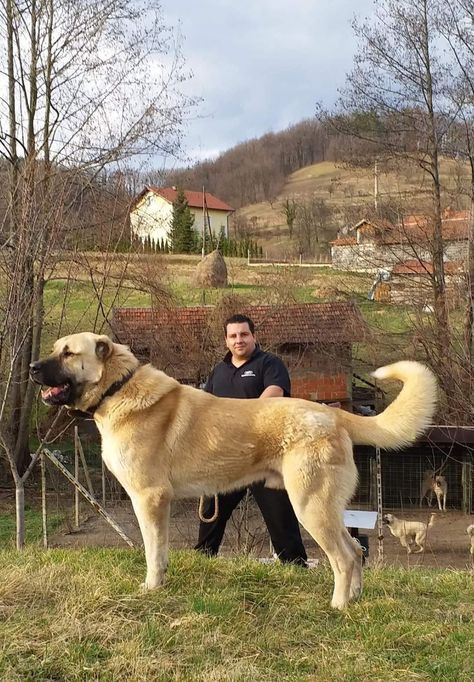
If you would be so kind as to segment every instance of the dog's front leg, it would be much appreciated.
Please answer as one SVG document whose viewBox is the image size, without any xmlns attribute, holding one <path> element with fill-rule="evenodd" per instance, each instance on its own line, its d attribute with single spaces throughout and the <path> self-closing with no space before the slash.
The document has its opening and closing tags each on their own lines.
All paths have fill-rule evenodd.
<svg viewBox="0 0 474 682">
<path fill-rule="evenodd" d="M 406 549 L 408 554 L 410 554 L 412 552 L 411 547 L 411 540 L 410 540 L 405 536 L 400 536 L 400 544 Z"/>
<path fill-rule="evenodd" d="M 141 586 L 145 589 L 153 589 L 162 584 L 168 564 L 168 546 L 171 493 L 160 489 L 150 489 L 135 495 L 131 495 L 132 504 L 139 524 L 144 544 L 147 569 L 145 581 Z"/>
</svg>

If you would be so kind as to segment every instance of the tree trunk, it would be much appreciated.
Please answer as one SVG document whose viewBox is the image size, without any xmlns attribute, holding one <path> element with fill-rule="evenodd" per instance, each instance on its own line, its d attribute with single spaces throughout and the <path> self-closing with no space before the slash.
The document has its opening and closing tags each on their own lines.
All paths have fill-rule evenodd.
<svg viewBox="0 0 474 682">
<path fill-rule="evenodd" d="M 17 550 L 23 550 L 25 543 L 25 516 L 24 493 L 24 484 L 22 480 L 15 480 L 16 492 L 15 490 L 16 510 L 16 546 Z"/>
<path fill-rule="evenodd" d="M 468 251 L 466 265 L 466 297 L 463 324 L 463 359 L 465 363 L 464 370 L 464 399 L 463 404 L 467 406 L 466 414 L 463 416 L 467 420 L 472 419 L 472 412 L 471 412 L 474 377 L 473 346 L 474 302 L 474 174 L 473 172 L 471 188 L 471 207 L 469 223 L 468 240 Z"/>
</svg>

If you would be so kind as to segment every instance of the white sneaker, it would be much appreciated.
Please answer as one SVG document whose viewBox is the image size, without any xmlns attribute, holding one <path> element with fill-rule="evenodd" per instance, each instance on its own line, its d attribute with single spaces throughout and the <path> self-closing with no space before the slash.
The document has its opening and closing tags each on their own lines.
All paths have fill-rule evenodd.
<svg viewBox="0 0 474 682">
<path fill-rule="evenodd" d="M 276 555 L 271 556 L 273 557 L 267 557 L 259 558 L 256 560 L 260 563 L 265 564 L 272 564 L 278 562 L 278 556 Z M 308 568 L 312 569 L 317 567 L 319 564 L 319 560 L 317 559 L 309 559 L 308 558 L 307 563 Z"/>
</svg>

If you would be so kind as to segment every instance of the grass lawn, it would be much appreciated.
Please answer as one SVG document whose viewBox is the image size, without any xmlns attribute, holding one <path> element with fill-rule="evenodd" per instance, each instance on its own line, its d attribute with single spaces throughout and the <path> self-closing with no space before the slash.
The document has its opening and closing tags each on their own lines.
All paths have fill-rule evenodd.
<svg viewBox="0 0 474 682">
<path fill-rule="evenodd" d="M 87 549 L 71 551 L 30 549 L 21 554 L 5 550 L 0 553 L 0 617 L 2 624 L 0 655 L 0 679 L 10 681 L 82 680 L 119 681 L 211 680 L 228 681 L 322 680 L 327 681 L 405 681 L 412 680 L 467 682 L 473 680 L 474 628 L 474 593 L 472 589 L 472 573 L 465 571 L 417 570 L 366 570 L 365 597 L 342 613 L 329 609 L 332 574 L 324 565 L 310 571 L 278 565 L 262 565 L 246 559 L 207 559 L 192 552 L 172 552 L 167 584 L 161 589 L 143 595 L 137 587 L 144 574 L 144 556 L 140 550 Z"/>
<path fill-rule="evenodd" d="M 16 520 L 14 512 L 11 511 L 14 505 L 13 501 L 7 512 L 5 505 L 0 509 L 0 547 L 5 548 L 5 547 L 14 548 L 16 535 Z M 42 542 L 42 519 L 41 512 L 27 508 L 25 510 L 25 522 L 26 544 L 37 544 Z M 58 529 L 62 524 L 64 520 L 64 514 L 48 512 L 48 531 L 51 533 Z"/>
</svg>

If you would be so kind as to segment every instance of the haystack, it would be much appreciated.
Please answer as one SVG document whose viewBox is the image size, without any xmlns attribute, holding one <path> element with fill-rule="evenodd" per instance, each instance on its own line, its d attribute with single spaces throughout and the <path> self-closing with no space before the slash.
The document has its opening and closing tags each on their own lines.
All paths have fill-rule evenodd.
<svg viewBox="0 0 474 682">
<path fill-rule="evenodd" d="M 196 286 L 207 288 L 223 288 L 227 287 L 227 269 L 225 261 L 220 251 L 216 249 L 203 258 L 197 266 L 194 278 Z"/>
</svg>

